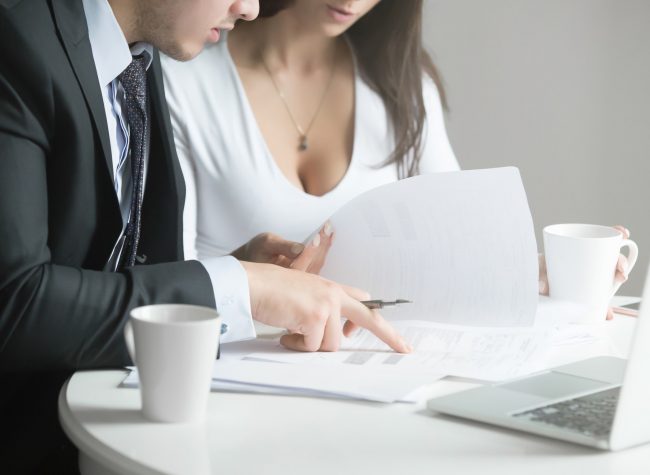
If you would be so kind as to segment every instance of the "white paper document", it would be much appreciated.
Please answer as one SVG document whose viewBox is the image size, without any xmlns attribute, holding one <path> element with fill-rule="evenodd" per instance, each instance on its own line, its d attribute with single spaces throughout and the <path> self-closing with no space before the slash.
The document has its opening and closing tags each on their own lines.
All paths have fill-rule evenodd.
<svg viewBox="0 0 650 475">
<path fill-rule="evenodd" d="M 339 353 L 298 353 L 283 348 L 278 342 L 266 344 L 267 351 L 252 351 L 254 347 L 241 347 L 241 351 L 236 357 L 296 364 L 306 364 L 311 362 L 372 367 L 392 366 L 413 371 L 422 368 L 450 375 L 488 381 L 500 381 L 529 374 L 550 367 L 568 363 L 576 360 L 576 353 L 584 358 L 602 355 L 624 356 L 616 353 L 608 334 L 610 329 L 596 325 L 580 325 L 566 323 L 583 314 L 585 308 L 574 303 L 554 300 L 544 296 L 539 296 L 535 326 L 528 328 L 494 328 L 444 325 L 421 321 L 394 321 L 394 326 L 416 350 L 411 354 L 403 355 L 392 352 L 385 344 L 367 331 L 362 331 L 348 339 L 344 339 Z"/>
<path fill-rule="evenodd" d="M 277 337 L 272 339 L 262 338 L 222 345 L 221 358 L 215 362 L 211 387 L 213 391 L 241 392 L 316 397 L 360 399 L 381 402 L 418 402 L 411 396 L 419 388 L 443 378 L 445 375 L 428 369 L 424 371 L 406 371 L 390 368 L 367 371 L 361 368 L 350 368 L 322 367 L 318 365 L 306 364 L 291 365 L 250 360 L 244 360 L 247 356 L 257 352 L 273 355 L 277 354 L 294 353 L 280 346 Z M 131 372 L 123 382 L 124 387 L 138 387 L 137 369 L 131 368 Z"/>
<path fill-rule="evenodd" d="M 392 351 L 374 335 L 364 330 L 343 342 L 341 350 L 335 353 L 300 353 L 282 349 L 277 342 L 273 352 L 258 352 L 247 355 L 247 359 L 305 365 L 312 364 L 328 364 L 341 368 L 355 367 L 364 368 L 370 373 L 380 368 L 392 368 L 408 372 L 427 371 L 487 381 L 500 381 L 536 371 L 543 367 L 549 346 L 549 333 L 539 329 L 468 328 L 447 326 L 420 321 L 399 321 L 393 323 L 396 328 L 415 349 L 412 354 L 400 354 Z"/>
<path fill-rule="evenodd" d="M 258 346 L 240 344 L 238 352 L 231 356 L 238 358 L 306 365 L 311 364 L 329 364 L 342 367 L 355 366 L 370 369 L 392 367 L 407 371 L 432 371 L 444 374 L 486 381 L 500 381 L 526 375 L 548 367 L 571 362 L 576 358 L 564 361 L 562 351 L 570 355 L 583 348 L 587 357 L 603 354 L 614 354 L 605 328 L 601 326 L 566 324 L 584 311 L 581 306 L 568 302 L 555 301 L 539 295 L 535 327 L 496 328 L 446 325 L 427 322 L 422 320 L 393 322 L 395 327 L 415 349 L 413 353 L 404 355 L 393 352 L 382 341 L 363 329 L 351 338 L 343 340 L 341 350 L 335 353 L 301 353 L 284 349 L 278 341 L 265 343 L 266 351 L 254 351 Z"/>
<path fill-rule="evenodd" d="M 215 364 L 214 377 L 220 381 L 240 383 L 248 383 L 275 388 L 279 387 L 297 390 L 303 390 L 381 402 L 397 402 L 421 386 L 434 382 L 444 376 L 434 371 L 401 371 L 394 368 L 375 368 L 370 371 L 366 368 L 352 367 L 343 368 L 331 365 L 308 364 L 283 364 L 244 360 L 244 361 L 221 364 Z"/>
<path fill-rule="evenodd" d="M 364 289 L 375 298 L 390 299 L 401 298 L 411 300 L 412 304 L 382 311 L 385 317 L 392 320 L 421 320 L 440 323 L 486 327 L 532 326 L 534 320 L 538 291 L 538 259 L 533 224 L 521 178 L 516 168 L 492 169 L 430 174 L 413 177 L 373 189 L 351 200 L 330 218 L 336 234 L 321 275 L 332 280 Z"/>
</svg>

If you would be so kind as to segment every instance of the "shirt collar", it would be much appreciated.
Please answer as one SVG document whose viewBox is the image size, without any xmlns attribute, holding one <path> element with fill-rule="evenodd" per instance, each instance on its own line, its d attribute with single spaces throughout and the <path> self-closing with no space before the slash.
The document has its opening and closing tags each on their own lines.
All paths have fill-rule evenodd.
<svg viewBox="0 0 650 475">
<path fill-rule="evenodd" d="M 83 5 L 88 26 L 89 38 L 100 85 L 104 87 L 108 85 L 120 75 L 132 61 L 132 57 L 144 53 L 147 58 L 147 70 L 153 59 L 153 46 L 143 42 L 136 43 L 130 48 L 107 0 L 83 0 Z"/>
</svg>

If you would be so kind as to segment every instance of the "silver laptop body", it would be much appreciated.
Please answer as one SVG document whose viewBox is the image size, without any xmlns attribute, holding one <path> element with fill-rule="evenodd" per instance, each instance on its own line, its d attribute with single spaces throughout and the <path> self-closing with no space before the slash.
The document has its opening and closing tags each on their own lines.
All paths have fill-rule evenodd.
<svg viewBox="0 0 650 475">
<path fill-rule="evenodd" d="M 428 408 L 433 411 L 533 433 L 606 450 L 618 450 L 650 441 L 650 273 L 649 269 L 634 338 L 628 360 L 612 357 L 598 357 L 554 368 L 538 374 L 494 385 L 486 386 L 428 400 Z"/>
</svg>

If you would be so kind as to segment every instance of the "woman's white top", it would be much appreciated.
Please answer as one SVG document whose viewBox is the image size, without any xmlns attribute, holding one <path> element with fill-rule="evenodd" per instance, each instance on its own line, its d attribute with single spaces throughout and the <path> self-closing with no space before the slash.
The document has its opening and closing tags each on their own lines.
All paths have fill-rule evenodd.
<svg viewBox="0 0 650 475">
<path fill-rule="evenodd" d="M 186 259 L 202 258 L 226 255 L 259 233 L 273 232 L 287 239 L 302 242 L 318 229 L 335 211 L 352 198 L 374 187 L 396 181 L 398 177 L 395 164 L 376 169 L 394 150 L 394 142 L 385 107 L 379 95 L 372 90 L 357 73 L 355 80 L 354 135 L 353 151 L 347 172 L 335 188 L 321 196 L 310 195 L 289 182 L 275 162 L 260 130 L 227 45 L 227 34 L 219 43 L 208 46 L 197 58 L 185 63 L 162 57 L 165 84 L 177 150 L 186 183 L 186 197 L 184 213 L 184 246 Z M 424 81 L 424 98 L 427 116 L 420 173 L 451 171 L 460 169 L 446 134 L 440 98 L 435 84 L 427 77 Z"/>
</svg>

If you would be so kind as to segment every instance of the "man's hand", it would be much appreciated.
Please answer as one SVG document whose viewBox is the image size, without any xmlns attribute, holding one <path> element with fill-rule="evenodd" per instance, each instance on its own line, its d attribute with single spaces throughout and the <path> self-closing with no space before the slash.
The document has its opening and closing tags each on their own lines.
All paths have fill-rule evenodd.
<svg viewBox="0 0 650 475">
<path fill-rule="evenodd" d="M 539 293 L 542 295 L 549 295 L 549 288 L 546 264 L 545 259 L 543 254 L 539 254 Z M 628 277 L 628 264 L 627 259 L 624 255 L 620 254 L 618 260 L 615 272 L 614 280 L 617 282 L 625 282 Z M 624 239 L 629 239 L 630 233 L 628 229 L 621 225 L 612 226 L 623 235 Z M 607 321 L 613 319 L 613 309 L 609 307 L 606 317 Z"/>
<path fill-rule="evenodd" d="M 368 329 L 394 350 L 401 353 L 409 353 L 412 349 L 388 322 L 376 311 L 369 309 L 359 302 L 370 298 L 367 293 L 329 281 L 318 276 L 293 269 L 288 269 L 273 265 L 245 262 L 241 262 L 248 275 L 251 299 L 251 306 L 254 319 L 269 325 L 288 329 L 291 333 L 281 338 L 281 343 L 288 348 L 300 351 L 336 351 L 340 348 L 341 335 L 348 335 L 359 327 Z M 340 324 L 343 317 L 348 319 L 344 327 Z"/>
<path fill-rule="evenodd" d="M 317 274 L 325 263 L 325 258 L 333 240 L 333 234 L 331 225 L 328 221 L 313 238 L 306 245 L 296 242 L 286 240 L 279 236 L 271 233 L 263 233 L 256 236 L 247 243 L 232 252 L 232 256 L 242 261 L 273 264 Z"/>
</svg>

